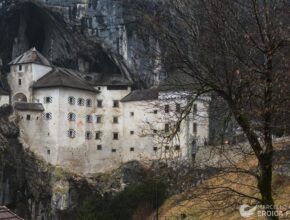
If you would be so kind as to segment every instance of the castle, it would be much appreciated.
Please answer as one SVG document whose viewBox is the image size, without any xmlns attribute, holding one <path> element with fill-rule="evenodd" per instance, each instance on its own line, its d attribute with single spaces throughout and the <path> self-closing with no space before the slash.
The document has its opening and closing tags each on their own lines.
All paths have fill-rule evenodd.
<svg viewBox="0 0 290 220">
<path fill-rule="evenodd" d="M 191 158 L 195 151 L 194 147 L 203 145 L 207 141 L 208 135 L 208 116 L 207 97 L 200 98 L 193 103 L 190 112 L 180 125 L 176 125 L 177 118 L 182 115 L 184 107 L 188 105 L 190 93 L 186 90 L 170 89 L 159 86 L 144 90 L 132 90 L 132 82 L 121 75 L 112 75 L 97 73 L 84 74 L 74 70 L 54 66 L 40 53 L 36 49 L 32 48 L 9 63 L 10 69 L 8 76 L 8 82 L 10 86 L 10 102 L 14 108 L 14 119 L 19 124 L 20 130 L 19 138 L 24 147 L 28 148 L 49 163 L 69 169 L 76 172 L 86 174 L 109 171 L 130 160 L 148 161 L 176 157 L 186 160 Z M 172 131 L 176 132 L 173 138 L 166 138 Z"/>
</svg>

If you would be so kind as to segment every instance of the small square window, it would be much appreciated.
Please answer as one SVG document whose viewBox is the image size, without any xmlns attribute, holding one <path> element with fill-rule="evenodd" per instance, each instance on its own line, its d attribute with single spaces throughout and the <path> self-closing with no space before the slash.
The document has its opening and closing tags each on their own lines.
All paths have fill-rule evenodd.
<svg viewBox="0 0 290 220">
<path fill-rule="evenodd" d="M 18 79 L 18 85 L 22 85 L 22 80 L 20 79 Z"/>
<path fill-rule="evenodd" d="M 23 67 L 22 69 L 22 65 L 19 65 L 18 68 L 19 71 L 22 71 Z"/>
<path fill-rule="evenodd" d="M 113 123 L 116 124 L 118 123 L 118 116 L 114 116 L 113 119 Z"/>
<path fill-rule="evenodd" d="M 26 119 L 29 120 L 31 120 L 31 115 L 26 115 Z"/>
<path fill-rule="evenodd" d="M 169 105 L 165 105 L 165 113 L 169 113 Z"/>
<path fill-rule="evenodd" d="M 68 120 L 71 121 L 75 121 L 76 119 L 76 114 L 72 113 L 68 113 Z"/>
<path fill-rule="evenodd" d="M 131 152 L 134 151 L 134 147 L 131 147 L 130 150 Z"/>
<path fill-rule="evenodd" d="M 196 133 L 197 133 L 197 123 L 193 123 L 193 132 Z"/>
<path fill-rule="evenodd" d="M 52 103 L 52 97 L 44 97 L 44 103 Z"/>
<path fill-rule="evenodd" d="M 134 133 L 134 131 L 130 131 L 130 134 L 133 135 Z"/>
<path fill-rule="evenodd" d="M 96 118 L 96 123 L 99 123 L 97 124 L 102 123 L 102 116 L 101 115 L 97 115 Z"/>
<path fill-rule="evenodd" d="M 93 119 L 94 118 L 90 115 L 87 115 L 86 118 L 86 122 L 88 123 L 92 123 Z"/>
<path fill-rule="evenodd" d="M 181 105 L 177 103 L 176 106 L 176 112 L 179 113 L 181 112 Z"/>
<path fill-rule="evenodd" d="M 156 128 L 155 130 L 154 128 L 153 133 L 156 134 L 157 132 Z"/>
<path fill-rule="evenodd" d="M 115 151 L 116 153 L 116 149 L 112 149 L 113 154 Z"/>
<path fill-rule="evenodd" d="M 113 140 L 118 140 L 119 138 L 119 133 L 118 132 L 114 132 L 113 135 Z"/>
<path fill-rule="evenodd" d="M 119 100 L 113 100 L 113 106 L 114 108 L 118 108 L 119 106 Z"/>
<path fill-rule="evenodd" d="M 157 147 L 153 147 L 153 150 L 156 151 L 158 150 Z"/>
<path fill-rule="evenodd" d="M 97 150 L 102 150 L 102 145 L 97 145 Z"/>
<path fill-rule="evenodd" d="M 97 100 L 97 106 L 98 108 L 102 108 L 103 106 L 103 100 Z"/>
<path fill-rule="evenodd" d="M 134 112 L 132 112 L 130 114 L 132 118 L 134 116 Z"/>
<path fill-rule="evenodd" d="M 101 89 L 101 87 L 96 88 L 100 91 Z"/>
<path fill-rule="evenodd" d="M 175 150 L 178 151 L 180 150 L 180 145 L 175 145 Z"/>
<path fill-rule="evenodd" d="M 169 146 L 167 146 L 169 145 L 165 146 L 165 150 L 169 150 Z"/>
<path fill-rule="evenodd" d="M 193 113 L 197 113 L 197 104 L 194 104 L 193 107 Z"/>
<path fill-rule="evenodd" d="M 157 114 L 159 112 L 156 110 L 154 110 L 154 114 Z"/>
<path fill-rule="evenodd" d="M 68 133 L 68 137 L 71 138 L 75 138 L 76 134 L 75 130 L 71 129 L 69 129 L 67 135 Z"/>
<path fill-rule="evenodd" d="M 97 131 L 95 135 L 95 139 L 98 140 L 102 139 L 101 138 L 101 132 L 99 131 Z"/>
<path fill-rule="evenodd" d="M 165 132 L 169 132 L 169 124 L 165 124 Z"/>
</svg>

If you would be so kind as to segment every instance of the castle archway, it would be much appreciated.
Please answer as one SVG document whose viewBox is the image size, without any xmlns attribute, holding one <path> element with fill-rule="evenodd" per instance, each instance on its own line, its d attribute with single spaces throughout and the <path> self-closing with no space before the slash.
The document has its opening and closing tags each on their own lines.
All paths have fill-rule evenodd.
<svg viewBox="0 0 290 220">
<path fill-rule="evenodd" d="M 27 97 L 22 93 L 18 93 L 14 95 L 12 99 L 13 102 L 27 102 Z"/>
</svg>

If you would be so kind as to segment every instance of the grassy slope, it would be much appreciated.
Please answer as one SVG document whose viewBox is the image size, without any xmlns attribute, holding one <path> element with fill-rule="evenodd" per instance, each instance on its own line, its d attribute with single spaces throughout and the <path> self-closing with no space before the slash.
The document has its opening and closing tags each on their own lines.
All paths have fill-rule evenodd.
<svg viewBox="0 0 290 220">
<path fill-rule="evenodd" d="M 227 173 L 228 174 L 218 175 L 207 180 L 199 186 L 187 192 L 168 198 L 162 206 L 160 210 L 160 219 L 165 220 L 212 220 L 233 220 L 246 219 L 241 217 L 238 210 L 239 204 L 249 204 L 250 200 L 240 199 L 242 197 L 230 197 L 228 192 L 222 193 L 218 193 L 220 192 L 218 188 L 221 186 L 230 187 L 233 189 L 245 194 L 260 197 L 256 187 L 256 180 L 252 177 L 248 175 Z M 277 205 L 286 205 L 290 206 L 290 177 L 278 175 L 273 175 L 273 185 L 274 197 Z M 249 157 L 247 161 L 241 161 L 237 166 L 250 168 L 256 165 L 255 159 Z M 227 205 L 229 202 L 234 203 L 238 201 L 240 203 L 226 209 L 218 209 Z M 264 219 L 266 218 L 255 215 L 249 218 L 246 218 L 247 220 Z M 183 212 L 187 217 L 185 218 L 180 218 Z M 218 187 L 215 189 L 211 190 L 207 187 Z M 152 214 L 149 220 L 154 219 Z M 290 219 L 290 215 L 289 217 L 284 219 Z M 212 201 L 209 202 L 209 197 Z M 279 148 L 282 146 L 275 146 Z"/>
</svg>

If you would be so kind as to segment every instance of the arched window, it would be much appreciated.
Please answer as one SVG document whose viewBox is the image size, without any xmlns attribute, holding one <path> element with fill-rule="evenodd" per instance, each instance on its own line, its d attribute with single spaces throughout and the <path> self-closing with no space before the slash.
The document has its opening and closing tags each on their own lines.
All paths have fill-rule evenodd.
<svg viewBox="0 0 290 220">
<path fill-rule="evenodd" d="M 92 100 L 91 99 L 87 99 L 86 101 L 86 105 L 87 107 L 91 107 L 92 105 Z"/>
<path fill-rule="evenodd" d="M 78 101 L 78 105 L 80 106 L 84 106 L 84 99 L 83 98 L 79 98 Z"/>
<path fill-rule="evenodd" d="M 69 129 L 67 133 L 68 137 L 71 138 L 75 138 L 76 134 L 76 133 L 74 129 Z"/>
<path fill-rule="evenodd" d="M 88 131 L 87 130 L 85 136 L 87 140 L 90 140 L 92 137 L 92 132 Z"/>
<path fill-rule="evenodd" d="M 93 119 L 94 118 L 90 115 L 87 115 L 86 118 L 86 122 L 88 123 L 92 123 Z"/>
<path fill-rule="evenodd" d="M 74 105 L 75 103 L 75 98 L 73 96 L 69 96 L 71 97 L 68 97 L 68 102 L 70 105 Z"/>
<path fill-rule="evenodd" d="M 76 114 L 72 113 L 68 113 L 68 120 L 71 121 L 75 121 L 76 119 Z"/>
<path fill-rule="evenodd" d="M 44 97 L 44 103 L 52 103 L 52 97 Z"/>
<path fill-rule="evenodd" d="M 27 97 L 22 93 L 18 93 L 14 95 L 12 99 L 13 102 L 27 102 Z"/>
<path fill-rule="evenodd" d="M 43 119 L 47 120 L 51 120 L 52 118 L 52 113 L 43 113 Z"/>
</svg>

